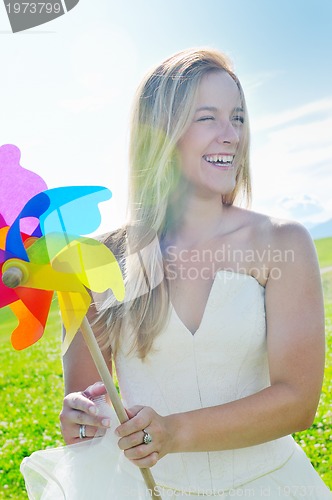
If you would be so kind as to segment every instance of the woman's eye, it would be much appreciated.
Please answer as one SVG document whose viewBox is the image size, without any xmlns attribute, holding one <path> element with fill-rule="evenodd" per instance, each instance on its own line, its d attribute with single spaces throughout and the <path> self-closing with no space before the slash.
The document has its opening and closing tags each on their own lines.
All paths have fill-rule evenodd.
<svg viewBox="0 0 332 500">
<path fill-rule="evenodd" d="M 233 116 L 232 119 L 233 121 L 238 122 L 242 124 L 244 123 L 244 117 L 239 115 L 235 115 L 237 116 Z"/>
<path fill-rule="evenodd" d="M 203 121 L 214 120 L 214 117 L 212 116 L 204 116 L 197 119 L 198 122 Z"/>
</svg>

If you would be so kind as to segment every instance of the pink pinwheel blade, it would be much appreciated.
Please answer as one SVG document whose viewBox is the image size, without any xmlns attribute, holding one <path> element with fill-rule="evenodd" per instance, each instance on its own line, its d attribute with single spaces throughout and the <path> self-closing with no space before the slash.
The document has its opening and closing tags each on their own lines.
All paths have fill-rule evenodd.
<svg viewBox="0 0 332 500">
<path fill-rule="evenodd" d="M 21 153 L 19 148 L 14 145 L 7 144 L 0 147 L 0 227 L 4 226 L 3 219 L 9 227 L 20 212 L 27 201 L 36 194 L 47 189 L 46 183 L 40 176 L 33 172 L 22 167 L 20 164 Z M 21 230 L 27 233 L 31 234 L 39 222 L 34 219 L 27 219 L 22 222 Z"/>
</svg>

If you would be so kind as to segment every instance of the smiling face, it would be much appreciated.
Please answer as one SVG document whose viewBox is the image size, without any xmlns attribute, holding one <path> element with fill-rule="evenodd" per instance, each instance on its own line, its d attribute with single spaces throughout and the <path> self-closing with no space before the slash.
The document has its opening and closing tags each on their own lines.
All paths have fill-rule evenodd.
<svg viewBox="0 0 332 500">
<path fill-rule="evenodd" d="M 239 90 L 233 78 L 225 71 L 213 71 L 205 75 L 202 79 L 198 89 L 198 93 L 192 122 L 178 143 L 182 174 L 197 192 L 208 194 L 219 194 L 224 195 L 233 191 L 236 184 L 236 176 L 238 163 L 236 158 L 234 159 L 241 136 L 244 117 Z"/>
</svg>

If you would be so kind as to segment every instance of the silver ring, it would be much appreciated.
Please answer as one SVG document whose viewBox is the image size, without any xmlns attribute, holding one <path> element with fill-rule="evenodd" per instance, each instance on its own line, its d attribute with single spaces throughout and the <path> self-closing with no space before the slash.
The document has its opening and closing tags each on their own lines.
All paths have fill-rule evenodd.
<svg viewBox="0 0 332 500">
<path fill-rule="evenodd" d="M 82 439 L 86 438 L 87 437 L 86 434 L 86 425 L 82 424 L 79 427 L 79 438 Z"/>
<path fill-rule="evenodd" d="M 149 433 L 144 430 L 143 431 L 144 435 L 143 439 L 143 443 L 146 444 L 146 445 L 151 443 L 152 441 L 152 437 Z"/>
</svg>

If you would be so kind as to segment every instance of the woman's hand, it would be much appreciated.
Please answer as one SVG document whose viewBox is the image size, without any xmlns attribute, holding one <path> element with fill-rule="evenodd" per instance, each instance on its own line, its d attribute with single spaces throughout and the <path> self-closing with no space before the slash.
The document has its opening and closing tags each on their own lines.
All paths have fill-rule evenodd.
<svg viewBox="0 0 332 500">
<path fill-rule="evenodd" d="M 97 406 L 97 398 L 106 394 L 105 385 L 101 382 L 97 382 L 86 389 L 82 392 L 76 392 L 68 394 L 64 399 L 62 410 L 60 414 L 61 429 L 64 439 L 67 444 L 73 444 L 84 437 L 84 433 L 86 438 L 91 438 L 95 436 L 96 432 L 100 429 L 107 429 L 110 425 L 110 417 Z"/>
<path fill-rule="evenodd" d="M 116 428 L 115 432 L 120 438 L 118 444 L 120 449 L 124 451 L 125 456 L 134 464 L 141 468 L 151 467 L 157 463 L 157 461 L 171 451 L 171 445 L 173 434 L 171 430 L 169 417 L 163 417 L 159 415 L 150 407 L 135 406 L 127 410 L 129 420 Z"/>
</svg>

